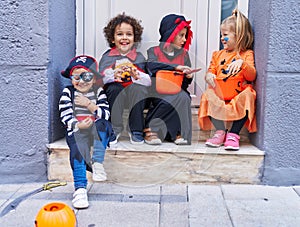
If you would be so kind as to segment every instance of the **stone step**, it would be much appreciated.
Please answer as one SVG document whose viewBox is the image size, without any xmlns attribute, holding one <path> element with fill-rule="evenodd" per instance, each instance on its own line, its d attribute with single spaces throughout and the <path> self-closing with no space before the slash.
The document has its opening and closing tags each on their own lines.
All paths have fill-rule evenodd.
<svg viewBox="0 0 300 227">
<path fill-rule="evenodd" d="M 118 144 L 107 149 L 104 166 L 108 175 L 108 181 L 120 184 L 137 186 L 140 185 L 162 183 L 210 183 L 214 184 L 219 183 L 239 183 L 256 184 L 260 182 L 261 172 L 264 156 L 264 152 L 249 143 L 249 136 L 247 131 L 244 127 L 240 135 L 241 146 L 239 151 L 226 151 L 223 147 L 219 148 L 209 148 L 204 145 L 204 141 L 213 135 L 215 131 L 203 131 L 199 129 L 197 113 L 199 108 L 192 107 L 192 145 L 188 146 L 178 146 L 173 143 L 164 143 L 158 146 L 152 146 L 147 144 L 139 145 L 132 145 L 129 141 L 128 133 L 124 131 L 121 136 Z M 48 145 L 48 180 L 61 180 L 72 181 L 72 174 L 69 162 L 69 149 L 64 139 L 63 139 Z M 125 109 L 123 117 L 125 126 L 128 118 L 128 111 Z M 89 180 L 91 182 L 91 174 L 87 171 Z M 230 124 L 229 122 L 226 127 L 229 128 Z"/>
<path fill-rule="evenodd" d="M 240 151 L 226 151 L 223 147 L 217 148 L 210 148 L 206 147 L 199 137 L 193 140 L 192 145 L 182 146 L 178 146 L 173 143 L 163 143 L 162 145 L 154 146 L 146 144 L 140 145 L 132 145 L 129 141 L 128 135 L 124 134 L 120 137 L 119 143 L 107 149 L 104 164 L 108 177 L 106 181 L 128 186 L 139 186 L 152 185 L 160 183 L 188 183 L 199 184 L 203 183 L 210 184 L 230 183 L 245 184 L 258 184 L 260 180 L 264 156 L 264 152 L 247 142 L 241 142 Z M 64 138 L 48 145 L 48 180 L 63 180 L 72 182 L 72 174 L 69 162 L 69 150 Z M 88 172 L 89 181 L 91 181 L 91 174 Z"/>
</svg>

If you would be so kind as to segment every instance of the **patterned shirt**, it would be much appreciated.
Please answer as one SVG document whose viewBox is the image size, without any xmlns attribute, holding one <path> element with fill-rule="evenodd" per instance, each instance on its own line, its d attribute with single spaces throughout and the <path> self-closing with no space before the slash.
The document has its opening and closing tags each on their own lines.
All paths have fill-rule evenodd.
<svg viewBox="0 0 300 227">
<path fill-rule="evenodd" d="M 101 118 L 108 120 L 110 116 L 109 106 L 106 95 L 101 87 L 96 90 L 92 89 L 87 93 L 83 95 L 87 97 L 99 107 L 93 114 L 85 107 L 75 106 L 74 101 L 74 97 L 80 92 L 76 90 L 71 86 L 67 86 L 63 91 L 59 103 L 60 118 L 62 122 L 65 126 L 67 131 L 68 136 L 72 136 L 73 132 L 79 131 L 77 125 L 79 121 L 78 119 L 82 119 L 81 117 L 91 116 L 95 119 Z"/>
</svg>

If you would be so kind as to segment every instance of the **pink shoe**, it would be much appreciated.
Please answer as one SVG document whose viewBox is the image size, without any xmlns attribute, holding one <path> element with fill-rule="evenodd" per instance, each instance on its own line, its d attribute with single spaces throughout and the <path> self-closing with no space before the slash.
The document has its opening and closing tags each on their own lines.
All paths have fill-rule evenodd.
<svg viewBox="0 0 300 227">
<path fill-rule="evenodd" d="M 225 138 L 226 134 L 225 131 L 221 130 L 217 130 L 212 138 L 208 139 L 207 140 L 205 144 L 210 147 L 221 147 L 219 146 L 223 145 Z"/>
<path fill-rule="evenodd" d="M 234 133 L 227 133 L 226 138 L 226 142 L 225 140 L 224 146 L 225 150 L 239 150 L 239 142 L 240 136 Z"/>
</svg>

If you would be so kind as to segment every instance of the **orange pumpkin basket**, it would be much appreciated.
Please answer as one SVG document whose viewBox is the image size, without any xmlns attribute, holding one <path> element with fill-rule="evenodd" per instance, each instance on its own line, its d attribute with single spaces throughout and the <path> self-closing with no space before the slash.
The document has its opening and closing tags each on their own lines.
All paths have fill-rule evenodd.
<svg viewBox="0 0 300 227">
<path fill-rule="evenodd" d="M 77 225 L 76 217 L 74 212 L 67 204 L 59 202 L 54 202 L 45 205 L 41 208 L 36 217 L 35 223 L 35 227 L 76 227 Z"/>
<path fill-rule="evenodd" d="M 182 83 L 184 76 L 183 72 L 164 70 L 158 70 L 156 74 L 156 91 L 161 94 L 176 94 L 180 92 L 181 90 Z"/>
<path fill-rule="evenodd" d="M 217 95 L 217 96 L 226 101 L 228 101 L 232 99 L 243 90 L 243 84 L 245 80 L 243 76 L 241 75 L 235 75 L 237 76 L 233 76 L 222 78 L 216 78 L 215 81 L 215 88 L 214 88 Z"/>
</svg>

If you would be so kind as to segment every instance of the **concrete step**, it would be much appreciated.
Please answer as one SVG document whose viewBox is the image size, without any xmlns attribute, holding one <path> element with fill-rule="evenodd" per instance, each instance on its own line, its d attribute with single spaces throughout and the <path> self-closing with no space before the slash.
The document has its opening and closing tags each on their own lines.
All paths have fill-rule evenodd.
<svg viewBox="0 0 300 227">
<path fill-rule="evenodd" d="M 107 149 L 104 166 L 108 175 L 108 181 L 127 186 L 139 186 L 152 185 L 160 183 L 190 183 L 199 184 L 203 183 L 208 184 L 234 183 L 241 184 L 258 184 L 260 180 L 264 156 L 264 152 L 247 142 L 241 142 L 240 151 L 226 151 L 223 147 L 217 148 L 209 148 L 204 145 L 204 141 L 200 140 L 198 134 L 194 135 L 192 145 L 186 146 L 178 146 L 173 143 L 163 143 L 162 145 L 152 146 L 147 144 L 139 145 L 132 145 L 129 141 L 129 137 L 124 133 L 120 138 L 119 143 Z M 72 181 L 72 174 L 69 162 L 69 150 L 64 138 L 48 145 L 48 180 L 59 180 Z M 91 181 L 91 174 L 88 172 L 89 181 Z"/>
</svg>

